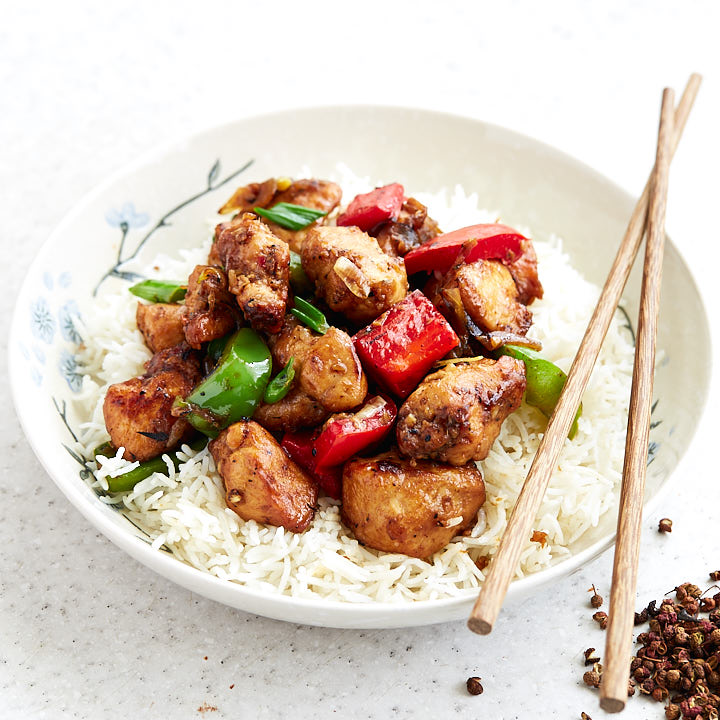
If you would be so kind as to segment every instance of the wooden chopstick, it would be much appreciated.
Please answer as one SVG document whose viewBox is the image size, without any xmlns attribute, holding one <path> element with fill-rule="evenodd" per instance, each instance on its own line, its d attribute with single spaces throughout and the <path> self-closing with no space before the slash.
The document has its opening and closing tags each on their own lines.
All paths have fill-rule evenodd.
<svg viewBox="0 0 720 720">
<path fill-rule="evenodd" d="M 605 662 L 600 689 L 600 706 L 610 712 L 623 710 L 627 698 L 637 576 L 651 414 L 657 329 L 664 248 L 664 228 L 673 123 L 674 92 L 666 88 L 663 95 L 655 165 L 651 181 L 646 237 L 646 246 L 637 331 L 633 374 L 619 511 L 606 643 Z"/>
<path fill-rule="evenodd" d="M 482 634 L 489 634 L 497 618 L 509 585 L 517 567 L 520 555 L 530 536 L 531 528 L 568 433 L 600 349 L 618 304 L 643 236 L 648 205 L 649 180 L 634 210 L 594 312 L 568 375 L 568 379 L 551 418 L 509 520 L 496 555 L 490 563 L 488 573 L 468 621 L 470 630 Z M 696 73 L 690 77 L 675 114 L 670 156 L 674 155 L 702 78 Z"/>
</svg>

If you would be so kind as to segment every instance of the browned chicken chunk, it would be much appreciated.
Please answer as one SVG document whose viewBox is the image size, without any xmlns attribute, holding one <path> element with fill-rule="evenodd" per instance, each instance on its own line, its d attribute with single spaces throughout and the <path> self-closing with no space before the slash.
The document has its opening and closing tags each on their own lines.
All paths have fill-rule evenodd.
<svg viewBox="0 0 720 720">
<path fill-rule="evenodd" d="M 342 519 L 360 541 L 369 547 L 388 552 L 396 552 L 419 558 L 426 558 L 444 547 L 457 535 L 475 524 L 478 511 L 485 501 L 485 489 L 481 471 L 472 463 L 458 468 L 435 462 L 409 460 L 401 457 L 395 452 L 389 452 L 373 458 L 352 460 L 344 465 L 343 476 Z"/>
<path fill-rule="evenodd" d="M 333 311 L 341 313 L 354 322 L 361 323 L 372 321 L 390 307 L 404 298 L 409 287 L 403 260 L 384 254 L 375 239 L 355 227 L 317 227 L 308 233 L 302 252 L 302 265 L 309 279 L 316 284 L 316 294 L 322 298 Z"/>
<path fill-rule="evenodd" d="M 208 445 L 225 486 L 227 506 L 244 519 L 283 527 L 292 532 L 303 532 L 313 519 L 318 490 L 316 484 L 289 458 L 270 434 L 256 422 L 244 420 L 230 426 Z"/>
<path fill-rule="evenodd" d="M 429 458 L 460 466 L 471 460 L 481 460 L 485 458 L 498 435 L 502 424 L 509 414 L 519 408 L 526 387 L 525 366 L 521 361 L 503 355 L 499 360 L 483 359 L 478 361 L 453 363 L 426 377 L 400 408 L 396 433 L 400 453 L 413 458 Z"/>
<path fill-rule="evenodd" d="M 227 276 L 221 268 L 198 264 L 189 277 L 183 319 L 184 332 L 186 340 L 193 348 L 200 349 L 203 343 L 226 335 L 236 327 L 238 311 L 234 296 L 229 292 Z"/>
<path fill-rule="evenodd" d="M 245 317 L 254 329 L 271 333 L 280 330 L 286 310 L 288 291 L 290 257 L 288 245 L 272 233 L 264 223 L 251 213 L 244 213 L 236 218 L 217 234 L 209 256 L 209 264 L 224 267 L 227 273 L 229 291 L 234 294 Z"/>
<path fill-rule="evenodd" d="M 443 283 L 444 288 L 455 286 L 459 289 L 461 301 L 470 319 L 485 333 L 504 332 L 525 336 L 532 323 L 532 314 L 525 305 L 519 302 L 517 289 L 508 268 L 498 261 L 480 260 L 470 264 L 462 264 L 450 270 Z"/>
<path fill-rule="evenodd" d="M 375 235 L 382 250 L 390 255 L 404 257 L 409 251 L 440 234 L 438 223 L 427 215 L 427 208 L 414 198 L 407 198 L 403 203 L 397 220 L 386 223 L 381 226 Z"/>
<path fill-rule="evenodd" d="M 105 423 L 114 447 L 125 447 L 123 457 L 128 460 L 144 461 L 167 451 L 192 434 L 193 430 L 186 420 L 173 417 L 171 411 L 175 396 L 186 397 L 201 379 L 199 355 L 184 342 L 179 345 L 157 352 L 146 365 L 146 375 L 109 386 L 103 408 Z"/>
<path fill-rule="evenodd" d="M 226 214 L 234 212 L 251 212 L 256 207 L 266 208 L 272 203 L 278 189 L 278 184 L 276 178 L 271 178 L 261 183 L 255 182 L 238 188 L 233 195 L 218 211 L 221 214 Z"/>
<path fill-rule="evenodd" d="M 518 289 L 518 301 L 526 305 L 531 304 L 536 298 L 540 300 L 543 296 L 543 288 L 538 276 L 537 263 L 537 257 L 532 241 L 525 238 L 522 242 L 523 253 L 513 262 L 507 265 L 508 268 Z"/>
<path fill-rule="evenodd" d="M 138 303 L 136 314 L 137 325 L 144 338 L 146 346 L 154 353 L 179 344 L 185 339 L 183 328 L 183 306 L 178 304 L 155 303 L 149 304 Z"/>
<path fill-rule="evenodd" d="M 367 380 L 349 335 L 332 326 L 325 335 L 318 335 L 296 321 L 292 316 L 288 316 L 280 333 L 269 340 L 276 372 L 287 364 L 290 358 L 294 357 L 295 385 L 292 391 L 280 402 L 270 405 L 262 404 L 255 413 L 255 419 L 272 431 L 289 431 L 320 424 L 330 413 L 350 410 L 361 404 L 367 393 Z"/>
<path fill-rule="evenodd" d="M 244 212 L 251 211 L 256 207 L 271 208 L 280 202 L 299 205 L 321 211 L 327 215 L 339 204 L 342 197 L 342 190 L 337 184 L 329 181 L 313 179 L 302 179 L 291 182 L 287 180 L 277 180 L 272 178 L 262 183 L 255 183 L 239 188 L 228 202 L 221 208 L 220 213 L 236 211 Z M 309 228 L 324 223 L 323 216 L 307 228 L 295 231 L 280 226 L 268 220 L 264 220 L 273 233 L 287 242 L 293 251 L 300 253 Z"/>
<path fill-rule="evenodd" d="M 276 403 L 268 404 L 263 402 L 258 406 L 252 418 L 273 433 L 290 432 L 319 425 L 325 421 L 330 414 L 318 401 L 310 397 L 298 387 L 294 387 L 285 397 Z"/>
</svg>

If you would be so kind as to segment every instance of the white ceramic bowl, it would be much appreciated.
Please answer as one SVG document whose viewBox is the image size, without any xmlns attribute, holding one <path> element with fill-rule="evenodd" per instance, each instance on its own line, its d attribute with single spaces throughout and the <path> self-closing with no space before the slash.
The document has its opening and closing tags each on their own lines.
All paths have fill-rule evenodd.
<svg viewBox="0 0 720 720">
<path fill-rule="evenodd" d="M 98 529 L 135 559 L 190 590 L 242 610 L 293 622 L 338 627 L 368 628 L 410 626 L 466 618 L 475 596 L 404 604 L 358 604 L 293 598 L 254 591 L 203 573 L 150 546 L 147 538 L 120 514 L 100 501 L 84 480 L 88 473 L 84 459 L 70 454 L 65 446 L 80 421 L 71 403 L 81 377 L 74 354 L 79 338 L 72 318 L 88 311 L 96 284 L 115 266 L 122 241 L 124 257 L 141 244 L 140 258 L 200 243 L 207 231 L 207 220 L 235 187 L 249 181 L 294 171 L 307 163 L 317 177 L 331 175 L 340 159 L 357 173 L 431 192 L 459 183 L 480 195 L 482 206 L 501 209 L 505 223 L 530 226 L 538 239 L 555 233 L 564 238 L 573 263 L 589 280 L 602 284 L 633 207 L 633 198 L 592 170 L 560 152 L 527 137 L 474 120 L 428 111 L 382 107 L 329 107 L 285 112 L 242 120 L 203 133 L 142 160 L 106 182 L 77 206 L 46 242 L 28 272 L 15 309 L 9 347 L 11 380 L 17 412 L 29 441 L 47 471 L 67 497 Z M 696 285 L 675 247 L 667 243 L 658 344 L 668 353 L 656 376 L 657 418 L 664 421 L 653 430 L 654 461 L 649 466 L 647 499 L 650 503 L 667 483 L 695 431 L 709 383 L 709 335 L 706 315 Z M 574 571 L 613 543 L 616 515 L 612 511 L 570 548 L 574 554 L 551 568 L 511 583 L 509 600 Z M 636 317 L 640 273 L 636 270 L 627 288 L 630 317 Z M 111 275 L 104 283 L 125 282 Z"/>
</svg>

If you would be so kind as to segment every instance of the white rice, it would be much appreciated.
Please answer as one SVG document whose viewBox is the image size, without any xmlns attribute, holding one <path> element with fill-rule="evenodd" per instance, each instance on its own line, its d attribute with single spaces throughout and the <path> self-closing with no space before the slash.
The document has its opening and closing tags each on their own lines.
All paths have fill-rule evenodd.
<svg viewBox="0 0 720 720">
<path fill-rule="evenodd" d="M 487 459 L 482 462 L 488 497 L 470 534 L 457 538 L 427 561 L 364 548 L 340 522 L 338 503 L 324 498 L 308 531 L 296 534 L 240 518 L 225 505 L 222 483 L 207 448 L 197 453 L 185 446 L 179 471 L 168 460 L 168 475 L 154 474 L 123 495 L 107 494 L 107 479 L 130 467 L 119 455 L 103 460 L 91 482 L 105 502 L 118 505 L 127 517 L 151 537 L 153 546 L 217 577 L 264 591 L 302 597 L 319 597 L 356 603 L 418 601 L 466 594 L 482 582 L 483 574 L 474 561 L 494 554 L 547 422 L 537 409 L 524 405 L 507 419 Z M 568 546 L 596 524 L 611 505 L 620 481 L 633 353 L 631 338 L 618 318 L 612 324 L 583 400 L 584 410 L 575 440 L 567 441 L 533 528 L 547 535 L 544 542 L 529 542 L 522 555 L 518 576 L 540 571 L 570 554 Z M 82 418 L 81 449 L 92 457 L 92 449 L 107 439 L 101 410 L 107 385 L 141 374 L 150 355 L 135 324 L 136 299 L 124 290 L 102 294 L 84 325 L 86 345 L 80 358 L 87 370 L 77 407 Z M 571 267 L 558 237 L 544 242 L 534 240 L 546 297 L 532 304 L 534 323 L 530 334 L 543 343 L 543 355 L 567 371 L 600 291 Z M 415 195 L 446 230 L 479 222 L 495 221 L 500 213 L 478 210 L 478 197 L 457 187 L 452 194 Z M 196 264 L 206 262 L 210 237 L 204 247 L 181 251 L 178 258 L 158 257 L 149 276 L 184 279 Z M 339 165 L 337 175 L 347 199 L 374 186 L 366 179 L 356 178 L 348 169 Z"/>
</svg>

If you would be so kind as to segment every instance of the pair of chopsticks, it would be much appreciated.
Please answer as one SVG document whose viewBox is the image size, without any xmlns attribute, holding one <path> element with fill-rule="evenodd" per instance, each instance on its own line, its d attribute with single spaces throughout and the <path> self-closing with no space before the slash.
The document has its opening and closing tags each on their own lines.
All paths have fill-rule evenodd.
<svg viewBox="0 0 720 720">
<path fill-rule="evenodd" d="M 564 388 L 543 437 L 468 622 L 469 629 L 481 634 L 488 634 L 496 620 L 556 464 L 645 233 L 647 238 L 628 425 L 607 635 L 605 663 L 601 688 L 601 707 L 612 712 L 623 710 L 627 695 L 643 499 L 645 483 L 660 285 L 664 247 L 664 221 L 669 163 L 677 147 L 700 85 L 701 76 L 692 74 L 676 109 L 673 113 L 674 92 L 669 89 L 664 90 L 655 166 L 634 210 L 597 304 L 571 368 Z"/>
</svg>

